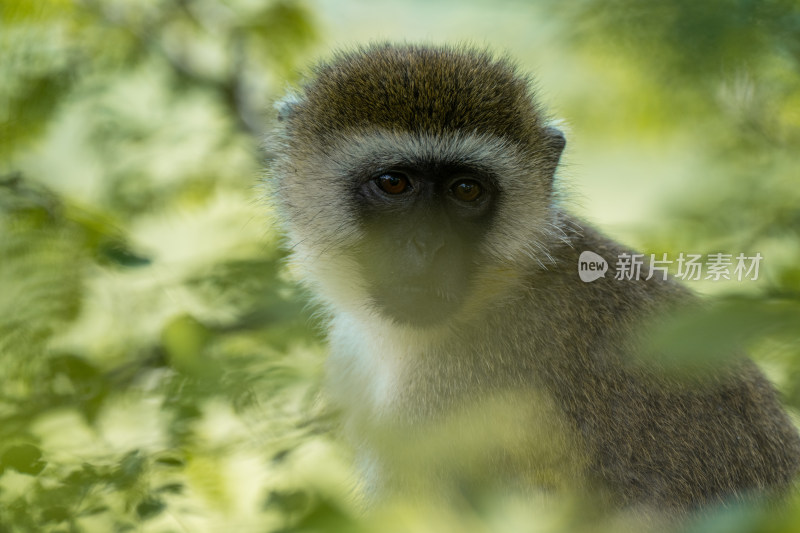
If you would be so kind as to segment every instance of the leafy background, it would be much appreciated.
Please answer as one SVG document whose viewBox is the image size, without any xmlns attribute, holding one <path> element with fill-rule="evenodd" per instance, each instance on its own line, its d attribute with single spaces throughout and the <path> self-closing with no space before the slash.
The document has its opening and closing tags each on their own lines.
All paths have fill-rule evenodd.
<svg viewBox="0 0 800 533">
<path fill-rule="evenodd" d="M 336 48 L 379 39 L 474 43 L 509 53 L 537 77 L 540 95 L 568 131 L 569 146 L 559 178 L 570 207 L 614 236 L 651 253 L 761 253 L 765 258 L 758 281 L 692 283 L 713 302 L 705 316 L 671 325 L 665 339 L 682 339 L 673 348 L 688 361 L 716 354 L 733 342 L 745 343 L 778 387 L 793 414 L 800 405 L 800 8 L 798 0 L 691 0 L 474 1 L 110 0 L 0 0 L 0 509 L 0 532 L 412 531 L 618 531 L 626 517 L 596 518 L 569 500 L 542 505 L 490 499 L 466 513 L 392 505 L 365 517 L 356 504 L 357 485 L 345 451 L 338 447 L 318 394 L 325 349 L 320 325 L 285 265 L 271 210 L 259 184 L 270 156 L 260 148 L 272 116 L 271 103 L 301 78 L 309 63 Z M 795 531 L 800 525 L 800 497 L 792 495 L 783 507 L 722 509 L 684 527 L 694 531 Z"/>
</svg>

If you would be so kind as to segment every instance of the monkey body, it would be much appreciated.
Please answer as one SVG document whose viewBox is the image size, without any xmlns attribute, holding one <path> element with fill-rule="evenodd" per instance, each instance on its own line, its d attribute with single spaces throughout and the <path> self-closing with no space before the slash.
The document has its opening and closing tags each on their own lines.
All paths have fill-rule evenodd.
<svg viewBox="0 0 800 533">
<path fill-rule="evenodd" d="M 281 124 L 273 139 L 275 195 L 295 266 L 330 316 L 327 392 L 332 404 L 341 410 L 344 430 L 354 444 L 371 489 L 437 495 L 473 486 L 576 490 L 601 494 L 604 501 L 616 506 L 643 505 L 679 511 L 790 485 L 800 463 L 800 439 L 767 380 L 746 357 L 734 357 L 713 371 L 682 379 L 664 371 L 657 359 L 642 356 L 647 326 L 680 307 L 696 305 L 694 295 L 674 281 L 658 279 L 615 280 L 613 265 L 605 277 L 586 284 L 578 278 L 578 256 L 586 249 L 611 260 L 627 250 L 563 211 L 552 182 L 565 141 L 533 99 L 527 80 L 509 63 L 483 52 L 443 47 L 380 45 L 341 55 L 317 69 L 315 78 L 280 108 Z"/>
<path fill-rule="evenodd" d="M 550 252 L 558 263 L 548 270 L 534 269 L 518 291 L 498 298 L 482 317 L 461 325 L 462 330 L 418 338 L 413 331 L 398 335 L 396 326 L 359 328 L 350 317 L 336 317 L 332 322 L 329 391 L 336 404 L 343 408 L 351 436 L 369 456 L 372 447 L 380 449 L 380 436 L 391 440 L 388 450 L 424 448 L 415 432 L 447 423 L 449 414 L 468 412 L 480 401 L 501 397 L 498 407 L 519 415 L 472 423 L 465 431 L 501 431 L 500 424 L 526 428 L 531 433 L 507 440 L 512 458 L 503 474 L 507 483 L 521 471 L 532 474 L 523 481 L 559 488 L 581 486 L 608 491 L 609 497 L 617 505 L 643 504 L 662 509 L 684 510 L 765 489 L 788 486 L 797 471 L 800 443 L 790 421 L 782 411 L 772 387 L 751 362 L 740 359 L 732 370 L 717 369 L 724 376 L 689 384 L 637 365 L 630 351 L 637 348 L 631 341 L 644 319 L 693 297 L 678 284 L 657 278 L 615 282 L 612 273 L 592 283 L 576 282 L 579 251 L 594 250 L 605 258 L 631 252 L 593 232 L 570 234 L 570 245 Z M 498 474 L 495 458 L 505 450 L 486 445 L 487 457 L 467 452 L 449 468 L 462 471 L 480 470 L 473 482 L 482 484 L 486 469 Z M 429 475 L 435 468 L 425 462 L 424 453 L 408 460 L 417 461 L 415 475 Z M 376 458 L 370 467 L 379 477 L 382 468 L 391 471 L 394 457 Z M 515 448 L 522 446 L 541 455 L 537 459 Z M 433 461 L 441 461 L 443 456 L 434 453 Z M 377 432 L 378 443 L 368 441 Z M 542 434 L 552 442 L 543 445 Z M 459 475 L 446 471 L 439 476 Z"/>
</svg>

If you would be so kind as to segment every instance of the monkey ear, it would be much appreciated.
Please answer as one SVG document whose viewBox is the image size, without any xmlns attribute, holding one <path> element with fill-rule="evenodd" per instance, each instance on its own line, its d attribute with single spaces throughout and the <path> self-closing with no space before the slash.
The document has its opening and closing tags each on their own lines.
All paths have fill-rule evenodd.
<svg viewBox="0 0 800 533">
<path fill-rule="evenodd" d="M 289 93 L 282 99 L 275 102 L 274 107 L 277 111 L 277 119 L 280 121 L 284 121 L 290 118 L 295 114 L 297 106 L 300 102 L 300 98 L 295 94 Z"/>
<path fill-rule="evenodd" d="M 566 138 L 561 130 L 553 126 L 546 126 L 544 129 L 544 133 L 545 137 L 544 144 L 547 148 L 545 157 L 551 165 L 551 173 L 554 174 L 560 160 L 563 151 L 566 145 Z"/>
<path fill-rule="evenodd" d="M 559 129 L 554 126 L 548 126 L 544 128 L 546 139 L 546 144 L 560 157 L 566 145 L 566 139 L 564 133 Z"/>
</svg>

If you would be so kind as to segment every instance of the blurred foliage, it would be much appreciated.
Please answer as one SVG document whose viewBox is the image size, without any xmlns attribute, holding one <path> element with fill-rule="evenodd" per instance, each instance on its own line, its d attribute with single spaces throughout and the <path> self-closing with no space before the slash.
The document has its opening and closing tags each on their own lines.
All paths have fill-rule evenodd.
<svg viewBox="0 0 800 533">
<path fill-rule="evenodd" d="M 25 1 L 0 1 L 0 313 L 0 352 L 3 362 L 0 429 L 0 531 L 261 531 L 285 526 L 288 514 L 273 505 L 274 495 L 292 491 L 294 464 L 308 435 L 319 431 L 312 418 L 321 357 L 319 335 L 296 288 L 287 279 L 275 237 L 264 235 L 269 221 L 253 187 L 260 171 L 258 145 L 270 100 L 294 74 L 294 65 L 316 38 L 315 22 L 305 7 L 297 2 L 136 1 Z M 302 494 L 313 494 L 313 484 L 305 484 Z"/>
<path fill-rule="evenodd" d="M 213 531 L 610 531 L 643 526 L 623 517 L 599 519 L 567 501 L 542 505 L 485 498 L 468 510 L 387 508 L 368 518 L 357 514 L 349 465 L 328 433 L 317 399 L 324 350 L 315 320 L 284 267 L 267 206 L 254 188 L 264 161 L 258 150 L 270 103 L 296 76 L 296 69 L 320 37 L 317 22 L 303 3 L 287 0 L 0 0 L 0 317 L 0 356 L 3 362 L 0 392 L 0 532 Z M 572 38 L 570 52 L 607 71 L 625 105 L 587 107 L 586 99 L 573 102 L 567 112 L 587 117 L 600 131 L 689 132 L 703 161 L 703 175 L 690 195 L 672 201 L 657 227 L 642 227 L 641 240 L 649 250 L 760 252 L 766 257 L 762 283 L 728 286 L 704 314 L 670 324 L 663 339 L 684 339 L 674 350 L 687 360 L 718 355 L 719 339 L 751 347 L 794 407 L 800 407 L 800 244 L 800 178 L 800 2 L 587 0 L 544 4 Z M 800 524 L 800 503 L 792 500 L 783 512 L 758 508 L 726 509 L 701 518 L 689 531 L 789 532 Z"/>
<path fill-rule="evenodd" d="M 729 0 L 648 2 L 639 0 L 587 0 L 566 5 L 562 2 L 549 8 L 567 19 L 572 41 L 610 72 L 624 71 L 623 99 L 631 105 L 602 108 L 599 113 L 622 113 L 622 119 L 599 115 L 597 120 L 613 122 L 628 130 L 633 125 L 651 126 L 631 129 L 632 136 L 671 128 L 689 131 L 699 154 L 705 158 L 704 174 L 693 181 L 693 196 L 677 198 L 667 205 L 669 224 L 659 224 L 685 244 L 715 249 L 759 249 L 775 238 L 792 247 L 795 260 L 800 229 L 800 179 L 797 168 L 800 145 L 800 3 L 795 0 Z M 792 271 L 776 274 L 794 277 L 793 290 L 800 288 L 796 271 L 799 261 L 792 260 L 781 266 Z M 662 246 L 669 237 L 661 234 L 652 239 Z M 650 226 L 642 234 L 655 235 Z"/>
</svg>

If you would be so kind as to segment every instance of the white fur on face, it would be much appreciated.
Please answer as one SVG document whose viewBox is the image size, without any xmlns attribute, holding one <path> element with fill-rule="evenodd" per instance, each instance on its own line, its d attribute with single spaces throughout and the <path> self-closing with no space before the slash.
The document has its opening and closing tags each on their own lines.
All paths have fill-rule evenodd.
<svg viewBox="0 0 800 533">
<path fill-rule="evenodd" d="M 279 158 L 273 168 L 278 181 L 277 199 L 284 218 L 294 263 L 299 266 L 305 280 L 331 310 L 374 315 L 374 310 L 365 308 L 369 300 L 360 267 L 348 253 L 363 237 L 353 199 L 363 183 L 363 176 L 380 169 L 423 161 L 438 161 L 481 169 L 493 175 L 499 188 L 497 213 L 479 245 L 478 255 L 484 259 L 473 280 L 473 295 L 465 301 L 465 309 L 480 309 L 494 293 L 512 285 L 523 265 L 534 263 L 544 268 L 552 261 L 547 246 L 559 238 L 551 209 L 552 155 L 543 150 L 541 154 L 524 153 L 513 143 L 493 135 L 470 133 L 457 133 L 440 135 L 385 131 L 366 130 L 352 133 L 329 148 L 302 146 L 291 140 L 284 140 Z"/>
</svg>

